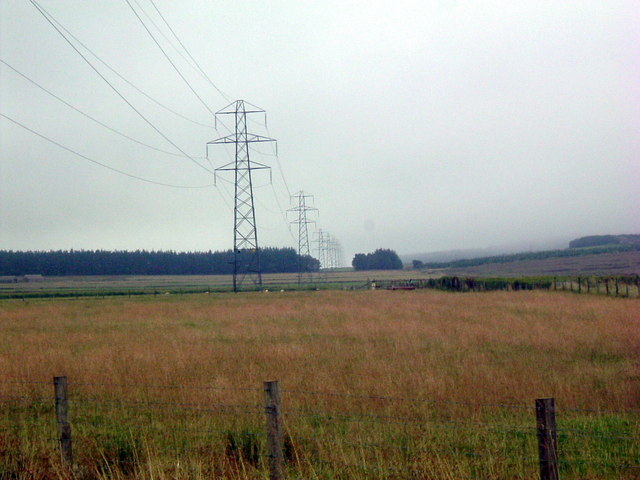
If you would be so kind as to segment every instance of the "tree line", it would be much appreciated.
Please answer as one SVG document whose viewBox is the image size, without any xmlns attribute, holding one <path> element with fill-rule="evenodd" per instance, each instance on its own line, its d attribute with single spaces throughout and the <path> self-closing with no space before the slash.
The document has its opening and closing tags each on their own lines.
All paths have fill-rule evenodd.
<svg viewBox="0 0 640 480">
<path fill-rule="evenodd" d="M 134 251 L 80 250 L 34 251 L 16 251 L 0 250 L 0 275 L 9 276 L 16 276 L 28 274 L 41 274 L 47 276 L 86 275 L 188 275 L 232 274 L 234 257 L 232 250 L 223 251 L 191 252 L 157 251 L 138 250 Z M 263 273 L 280 273 L 297 272 L 300 267 L 305 271 L 319 271 L 319 261 L 309 256 L 299 256 L 293 248 L 268 247 L 260 250 L 261 269 Z"/>
<path fill-rule="evenodd" d="M 402 269 L 403 265 L 402 261 L 394 250 L 386 249 L 378 249 L 371 253 L 365 254 L 359 253 L 355 255 L 352 261 L 352 265 L 355 270 L 389 270 Z"/>
</svg>

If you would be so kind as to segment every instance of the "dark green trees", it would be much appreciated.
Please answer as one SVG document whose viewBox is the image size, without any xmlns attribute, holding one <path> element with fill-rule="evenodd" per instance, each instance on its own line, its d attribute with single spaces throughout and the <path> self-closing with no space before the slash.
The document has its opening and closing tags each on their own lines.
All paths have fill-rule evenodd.
<svg viewBox="0 0 640 480">
<path fill-rule="evenodd" d="M 402 269 L 404 265 L 395 251 L 390 249 L 377 249 L 375 252 L 367 254 L 355 254 L 352 264 L 355 270 L 387 270 Z"/>
<path fill-rule="evenodd" d="M 61 250 L 57 251 L 0 251 L 0 275 L 8 276 L 30 274 L 42 274 L 46 276 L 85 275 L 136 275 L 231 274 L 233 270 L 233 256 L 232 251 L 202 252 L 149 251 L 143 250 L 131 251 L 81 250 Z M 299 263 L 296 251 L 291 248 L 263 248 L 261 252 L 261 264 L 263 273 L 297 272 Z M 317 259 L 305 256 L 301 260 L 304 271 L 317 271 L 320 267 Z"/>
</svg>

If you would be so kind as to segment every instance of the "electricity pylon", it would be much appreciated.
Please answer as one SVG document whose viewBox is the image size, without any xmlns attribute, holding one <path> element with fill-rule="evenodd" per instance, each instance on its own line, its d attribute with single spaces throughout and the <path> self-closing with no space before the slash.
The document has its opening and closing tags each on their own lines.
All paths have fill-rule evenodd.
<svg viewBox="0 0 640 480">
<path fill-rule="evenodd" d="M 342 248 L 339 242 L 331 235 L 326 231 L 320 229 L 315 232 L 316 238 L 313 243 L 317 243 L 318 258 L 320 262 L 321 272 L 321 277 L 325 280 L 327 280 L 327 271 L 334 270 L 343 264 L 343 257 Z"/>
<path fill-rule="evenodd" d="M 318 256 L 320 272 L 320 277 L 322 281 L 327 281 L 327 273 L 326 273 L 328 266 L 328 245 L 330 237 L 329 233 L 321 229 L 320 229 L 315 232 L 316 239 L 314 241 L 317 245 Z"/>
<path fill-rule="evenodd" d="M 339 241 L 333 237 L 330 237 L 328 243 L 328 268 L 333 270 L 343 265 L 343 256 L 342 249 L 341 245 Z"/>
<path fill-rule="evenodd" d="M 289 223 L 298 225 L 298 285 L 301 285 L 305 270 L 304 265 L 305 257 L 310 257 L 310 252 L 308 230 L 307 225 L 316 222 L 307 217 L 308 212 L 318 211 L 317 209 L 308 205 L 307 199 L 313 200 L 313 196 L 306 194 L 302 191 L 300 191 L 291 196 L 291 200 L 297 199 L 297 205 L 287 211 L 290 212 L 297 212 L 298 218 Z M 307 268 L 307 280 L 310 284 L 312 280 L 312 272 Z"/>
<path fill-rule="evenodd" d="M 219 115 L 233 115 L 235 120 L 235 131 L 227 136 L 208 142 L 206 146 L 214 144 L 235 144 L 235 160 L 221 167 L 215 169 L 215 173 L 226 171 L 233 171 L 235 177 L 234 186 L 234 234 L 233 257 L 233 292 L 239 291 L 247 277 L 258 287 L 262 287 L 262 280 L 258 239 L 253 193 L 252 174 L 254 170 L 270 169 L 270 167 L 250 160 L 249 147 L 250 143 L 267 142 L 275 142 L 275 139 L 254 134 L 247 132 L 247 116 L 251 114 L 264 114 L 266 123 L 266 112 L 258 107 L 242 100 L 237 100 L 215 113 L 216 128 Z"/>
</svg>

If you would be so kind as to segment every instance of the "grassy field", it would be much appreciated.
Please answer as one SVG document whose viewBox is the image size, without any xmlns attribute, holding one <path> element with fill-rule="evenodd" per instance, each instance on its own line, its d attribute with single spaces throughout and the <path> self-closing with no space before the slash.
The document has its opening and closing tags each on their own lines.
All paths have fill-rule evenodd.
<svg viewBox="0 0 640 480">
<path fill-rule="evenodd" d="M 56 450 L 51 379 L 55 374 L 68 376 L 76 478 L 196 479 L 213 478 L 255 479 L 267 477 L 262 381 L 278 379 L 282 390 L 289 478 L 319 478 L 531 479 L 538 475 L 534 398 L 556 397 L 562 479 L 640 479 L 640 312 L 637 300 L 554 292 L 500 292 L 459 294 L 425 290 L 419 291 L 323 291 L 121 297 L 56 300 L 3 300 L 0 305 L 0 478 L 69 478 Z"/>
<path fill-rule="evenodd" d="M 164 275 L 132 276 L 122 275 L 120 276 L 75 276 L 45 277 L 44 281 L 28 283 L 0 283 L 0 298 L 11 296 L 70 296 L 128 294 L 152 294 L 202 292 L 210 291 L 215 292 L 232 291 L 232 275 Z M 410 279 L 419 274 L 423 279 L 427 274 L 409 270 L 357 271 L 346 269 L 333 271 L 314 273 L 311 278 L 311 283 L 306 276 L 302 288 L 308 289 L 343 288 L 357 288 L 366 285 L 369 280 L 400 279 Z M 263 274 L 263 289 L 299 289 L 297 273 Z M 251 281 L 247 280 L 246 289 L 252 289 Z"/>
</svg>

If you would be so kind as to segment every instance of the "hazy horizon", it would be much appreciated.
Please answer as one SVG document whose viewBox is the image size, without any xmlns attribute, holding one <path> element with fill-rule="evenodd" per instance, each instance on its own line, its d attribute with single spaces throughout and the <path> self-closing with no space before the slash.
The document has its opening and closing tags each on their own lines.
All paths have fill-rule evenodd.
<svg viewBox="0 0 640 480">
<path fill-rule="evenodd" d="M 365 8 L 353 1 L 321 3 L 240 1 L 228 5 L 196 0 L 182 3 L 155 1 L 157 7 L 189 52 L 183 51 L 148 0 L 131 4 L 206 105 L 189 90 L 125 2 L 94 3 L 65 1 L 39 2 L 52 16 L 108 64 L 158 102 L 182 115 L 175 115 L 138 92 L 77 45 L 107 80 L 165 136 L 194 158 L 205 156 L 205 143 L 227 134 L 224 126 L 215 131 L 212 113 L 239 98 L 266 109 L 268 129 L 260 117 L 249 123 L 253 132 L 278 139 L 278 158 L 268 144 L 251 153 L 253 160 L 272 166 L 272 185 L 268 173 L 256 173 L 256 209 L 260 246 L 297 246 L 296 229 L 287 227 L 288 195 L 301 190 L 314 195 L 317 225 L 342 243 L 347 265 L 355 253 L 390 247 L 400 254 L 540 243 L 556 238 L 639 232 L 640 128 L 640 12 L 631 1 L 517 2 L 369 2 Z M 2 2 L 0 25 L 0 116 L 0 250 L 96 249 L 206 251 L 232 248 L 232 177 L 219 178 L 217 187 L 179 189 L 142 182 L 91 163 L 15 124 L 10 119 L 97 162 L 147 180 L 193 187 L 213 184 L 213 175 L 186 158 L 136 114 L 65 41 L 30 2 Z M 60 102 L 11 69 L 7 64 L 70 104 L 113 129 L 170 154 L 152 150 L 114 133 Z M 209 159 L 197 158 L 209 171 L 231 161 L 232 150 L 214 146 Z M 216 86 L 212 86 L 191 64 L 190 53 Z"/>
</svg>

